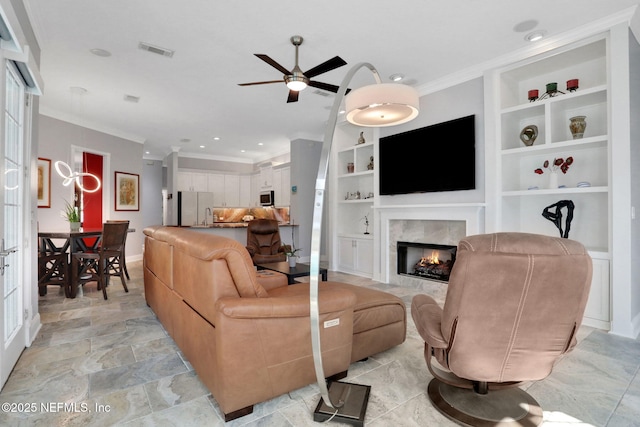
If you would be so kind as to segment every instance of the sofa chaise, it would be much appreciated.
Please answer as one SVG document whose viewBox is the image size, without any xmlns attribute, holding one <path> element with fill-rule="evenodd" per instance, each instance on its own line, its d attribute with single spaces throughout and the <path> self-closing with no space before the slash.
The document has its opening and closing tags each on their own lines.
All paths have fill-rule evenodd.
<svg viewBox="0 0 640 427">
<path fill-rule="evenodd" d="M 176 227 L 154 226 L 145 228 L 144 265 L 144 290 L 147 303 L 194 368 L 199 378 L 210 391 L 221 409 L 226 421 L 251 413 L 253 405 L 315 382 L 310 332 L 308 283 L 287 284 L 287 277 L 281 273 L 256 271 L 247 249 L 237 241 L 216 235 Z M 406 336 L 406 309 L 403 300 L 390 294 L 370 288 L 334 282 L 320 282 L 319 301 L 323 366 L 326 375 L 335 379 L 345 377 L 350 364 L 403 343 Z"/>
</svg>

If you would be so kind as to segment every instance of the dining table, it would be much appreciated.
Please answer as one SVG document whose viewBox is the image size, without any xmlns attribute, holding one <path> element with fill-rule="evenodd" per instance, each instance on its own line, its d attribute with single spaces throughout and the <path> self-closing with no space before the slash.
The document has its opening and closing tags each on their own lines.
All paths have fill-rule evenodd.
<svg viewBox="0 0 640 427">
<path fill-rule="evenodd" d="M 67 231 L 38 231 L 38 237 L 40 240 L 40 252 L 68 252 L 69 254 L 81 251 L 94 250 L 98 248 L 102 238 L 102 227 L 98 228 L 82 228 L 77 231 L 65 230 Z"/>
<path fill-rule="evenodd" d="M 68 273 L 69 282 L 72 276 L 70 255 L 77 252 L 95 251 L 99 249 L 103 231 L 102 227 L 91 228 L 87 227 L 83 227 L 76 231 L 67 230 L 45 231 L 38 231 L 39 245 L 39 251 L 43 253 L 51 252 L 58 253 L 67 253 L 69 257 L 68 268 Z M 77 288 L 77 284 L 73 283 L 68 283 L 71 291 L 71 298 L 75 297 Z M 135 232 L 135 228 L 128 228 L 128 233 Z"/>
</svg>

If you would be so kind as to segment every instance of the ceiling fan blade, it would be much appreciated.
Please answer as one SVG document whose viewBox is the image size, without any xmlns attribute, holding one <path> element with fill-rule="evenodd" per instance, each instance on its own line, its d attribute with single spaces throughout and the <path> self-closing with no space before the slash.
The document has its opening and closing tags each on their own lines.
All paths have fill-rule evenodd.
<svg viewBox="0 0 640 427">
<path fill-rule="evenodd" d="M 299 91 L 295 91 L 291 90 L 290 89 L 287 101 L 287 103 L 296 102 L 298 101 Z"/>
<path fill-rule="evenodd" d="M 281 79 L 280 80 L 264 81 L 258 82 L 254 82 L 238 84 L 240 86 L 260 85 L 264 84 L 281 83 L 285 80 Z"/>
<path fill-rule="evenodd" d="M 286 75 L 288 75 L 292 73 L 267 55 L 263 54 L 254 54 L 254 55 Z"/>
<path fill-rule="evenodd" d="M 309 86 L 335 93 L 339 90 L 339 86 L 338 86 L 331 84 L 315 81 L 309 81 Z"/>
<path fill-rule="evenodd" d="M 317 66 L 312 68 L 304 73 L 304 75 L 311 79 L 315 76 L 332 70 L 338 68 L 347 64 L 343 59 L 338 56 L 334 56 L 336 57 L 332 58 Z"/>
</svg>

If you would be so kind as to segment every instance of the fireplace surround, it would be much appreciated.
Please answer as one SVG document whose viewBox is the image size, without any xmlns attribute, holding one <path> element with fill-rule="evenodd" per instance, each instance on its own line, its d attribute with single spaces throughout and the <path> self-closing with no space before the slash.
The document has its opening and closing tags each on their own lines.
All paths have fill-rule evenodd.
<svg viewBox="0 0 640 427">
<path fill-rule="evenodd" d="M 432 282 L 437 291 L 446 290 L 441 284 L 431 280 L 425 280 L 397 274 L 397 241 L 420 242 L 432 242 L 438 244 L 456 246 L 461 239 L 468 235 L 484 233 L 484 203 L 452 203 L 451 204 L 429 205 L 382 205 L 375 208 L 374 236 L 378 239 L 380 250 L 373 264 L 380 266 L 380 271 L 374 273 L 374 279 L 387 283 L 391 283 L 423 289 Z"/>
<path fill-rule="evenodd" d="M 397 274 L 419 278 L 444 282 L 448 282 L 451 270 L 455 261 L 457 246 L 428 243 L 397 241 Z"/>
</svg>

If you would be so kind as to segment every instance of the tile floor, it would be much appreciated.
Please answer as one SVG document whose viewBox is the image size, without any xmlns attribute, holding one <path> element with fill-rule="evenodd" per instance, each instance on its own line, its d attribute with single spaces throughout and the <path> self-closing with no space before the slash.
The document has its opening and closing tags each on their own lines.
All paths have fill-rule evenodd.
<svg viewBox="0 0 640 427">
<path fill-rule="evenodd" d="M 0 403 L 33 404 L 33 412 L 13 413 L 0 412 L 0 425 L 25 426 L 108 426 L 113 425 L 136 426 L 305 426 L 318 425 L 312 421 L 312 413 L 319 399 L 317 387 L 312 385 L 254 406 L 254 413 L 225 424 L 214 401 L 144 301 L 141 262 L 130 264 L 129 294 L 125 294 L 118 281 L 110 286 L 107 302 L 91 283 L 77 299 L 66 299 L 51 287 L 48 295 L 40 298 L 40 312 L 43 326 L 32 346 L 25 350 L 0 395 Z M 559 362 L 551 376 L 528 387 L 528 391 L 540 402 L 544 410 L 545 426 L 640 426 L 640 341 L 622 338 L 584 327 L 580 331 L 580 343 L 574 351 Z M 430 378 L 422 354 L 423 347 L 409 314 L 407 339 L 404 344 L 351 366 L 346 380 L 373 386 L 365 423 L 369 427 L 454 425 L 437 412 L 428 401 L 426 390 Z M 329 279 L 378 287 L 404 298 L 409 308 L 412 296 L 417 293 L 432 293 L 442 298 L 443 293 L 425 282 L 424 289 L 391 286 L 352 276 L 329 272 Z"/>
</svg>

